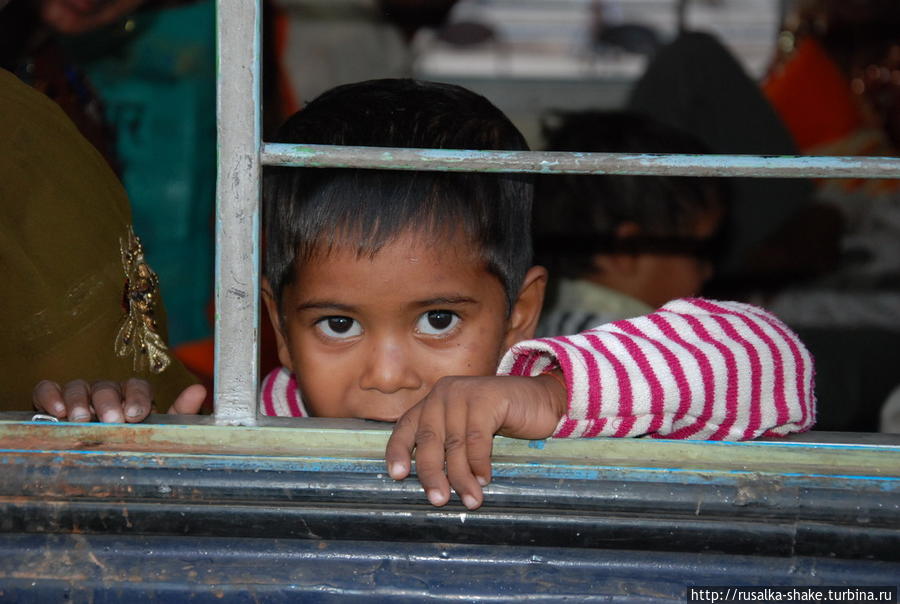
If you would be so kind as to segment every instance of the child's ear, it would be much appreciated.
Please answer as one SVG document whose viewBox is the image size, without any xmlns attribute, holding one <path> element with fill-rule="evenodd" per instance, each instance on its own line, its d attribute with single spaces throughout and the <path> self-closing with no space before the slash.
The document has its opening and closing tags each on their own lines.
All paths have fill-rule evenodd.
<svg viewBox="0 0 900 604">
<path fill-rule="evenodd" d="M 280 312 L 269 282 L 264 276 L 262 282 L 262 296 L 275 336 L 279 361 L 284 367 L 293 372 L 293 365 L 291 359 L 290 352 L 283 328 Z"/>
<path fill-rule="evenodd" d="M 533 266 L 527 272 L 518 296 L 509 318 L 506 336 L 504 344 L 506 349 L 510 348 L 513 344 L 533 337 L 538 324 L 548 278 L 547 270 L 540 266 Z"/>
</svg>

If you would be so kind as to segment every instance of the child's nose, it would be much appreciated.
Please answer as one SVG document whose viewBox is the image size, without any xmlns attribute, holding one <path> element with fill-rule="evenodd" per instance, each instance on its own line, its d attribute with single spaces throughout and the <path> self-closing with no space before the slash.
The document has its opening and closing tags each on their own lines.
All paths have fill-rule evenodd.
<svg viewBox="0 0 900 604">
<path fill-rule="evenodd" d="M 391 341 L 375 342 L 371 349 L 360 379 L 360 388 L 367 390 L 376 390 L 385 394 L 389 394 L 406 389 L 417 389 L 421 387 L 422 382 L 414 366 L 414 359 L 410 351 L 401 342 Z"/>
</svg>

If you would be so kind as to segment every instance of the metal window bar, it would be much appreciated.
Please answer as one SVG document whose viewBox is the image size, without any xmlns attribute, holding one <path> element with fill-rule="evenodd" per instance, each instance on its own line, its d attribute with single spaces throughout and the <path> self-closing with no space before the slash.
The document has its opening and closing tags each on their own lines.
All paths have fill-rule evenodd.
<svg viewBox="0 0 900 604">
<path fill-rule="evenodd" d="M 805 178 L 900 178 L 900 158 L 888 157 L 712 155 L 512 151 L 490 151 L 372 147 L 326 145 L 298 145 L 278 143 L 263 143 L 261 157 L 262 165 L 323 168 L 331 167 L 405 170 L 519 172 L 550 174 L 608 174 Z"/>
<path fill-rule="evenodd" d="M 261 113 L 259 96 L 261 87 L 260 42 L 261 9 L 259 0 L 218 0 L 218 160 L 216 240 L 215 423 L 256 426 L 257 418 L 260 241 L 259 237 L 261 165 L 415 170 L 609 174 L 807 178 L 900 178 L 900 157 L 870 157 L 625 154 L 416 149 L 262 143 L 260 133 Z"/>
</svg>

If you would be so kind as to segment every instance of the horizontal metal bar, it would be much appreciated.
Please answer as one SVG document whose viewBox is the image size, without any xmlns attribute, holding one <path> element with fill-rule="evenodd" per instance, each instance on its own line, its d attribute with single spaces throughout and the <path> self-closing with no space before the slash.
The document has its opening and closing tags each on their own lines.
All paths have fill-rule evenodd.
<svg viewBox="0 0 900 604">
<path fill-rule="evenodd" d="M 592 478 L 598 470 L 614 468 L 629 472 L 651 469 L 680 475 L 686 471 L 698 471 L 708 476 L 712 471 L 734 476 L 737 471 L 781 475 L 829 476 L 842 479 L 878 477 L 890 479 L 891 489 L 900 489 L 900 447 L 897 443 L 860 445 L 834 444 L 812 444 L 787 440 L 734 442 L 604 438 L 592 439 L 553 439 L 533 441 L 495 437 L 493 445 L 494 468 L 510 475 L 562 476 Z M 224 455 L 308 457 L 372 462 L 382 468 L 385 446 L 391 430 L 391 425 L 374 422 L 312 418 L 290 420 L 291 427 L 237 427 L 212 425 L 64 423 L 55 424 L 3 421 L 8 414 L 0 414 L 0 450 L 104 452 L 134 452 L 164 456 L 211 454 Z"/>
<path fill-rule="evenodd" d="M 685 602 L 688 585 L 797 586 L 800 590 L 812 586 L 881 585 L 900 572 L 900 563 L 793 556 L 780 558 L 707 552 L 697 555 L 672 552 L 629 551 L 622 549 L 550 548 L 535 544 L 516 548 L 475 544 L 411 543 L 392 541 L 342 541 L 171 536 L 167 535 L 3 534 L 0 538 L 0 572 L 5 600 L 19 602 L 86 601 L 109 602 L 171 601 L 210 602 L 338 602 L 349 604 L 387 601 L 398 603 L 488 601 L 539 603 L 585 601 L 660 603 Z"/>
<path fill-rule="evenodd" d="M 0 434 L 0 535 L 11 532 L 98 533 L 213 537 L 483 543 L 496 545 L 667 550 L 777 556 L 815 555 L 900 561 L 900 483 L 896 449 L 879 447 L 857 450 L 748 444 L 671 443 L 632 439 L 548 441 L 542 450 L 525 441 L 497 438 L 491 483 L 485 489 L 485 505 L 474 513 L 467 510 L 455 499 L 441 510 L 429 506 L 416 479 L 395 482 L 387 476 L 382 459 L 387 430 L 373 428 L 354 432 L 358 442 L 341 450 L 334 438 L 339 429 L 305 431 L 221 426 L 121 426 L 94 424 L 63 428 L 58 425 L 33 424 L 14 434 Z M 164 443 L 167 453 L 148 452 Z"/>
<path fill-rule="evenodd" d="M 261 158 L 263 165 L 324 168 L 324 167 L 465 172 L 526 172 L 546 174 L 615 174 L 655 175 L 808 178 L 900 178 L 900 158 L 886 157 L 708 155 L 632 154 L 564 152 L 451 150 L 271 143 L 263 143 Z"/>
</svg>

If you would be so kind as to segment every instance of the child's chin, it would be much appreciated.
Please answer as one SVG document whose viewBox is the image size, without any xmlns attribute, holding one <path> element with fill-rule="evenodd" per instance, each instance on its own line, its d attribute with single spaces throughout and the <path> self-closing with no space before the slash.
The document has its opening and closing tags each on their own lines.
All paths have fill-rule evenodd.
<svg viewBox="0 0 900 604">
<path fill-rule="evenodd" d="M 396 404 L 386 405 L 373 402 L 348 405 L 343 405 L 339 408 L 331 407 L 322 409 L 318 409 L 316 405 L 307 402 L 306 406 L 311 416 L 316 417 L 363 419 L 365 420 L 394 423 L 410 408 L 416 404 L 417 400 L 409 404 Z"/>
</svg>

